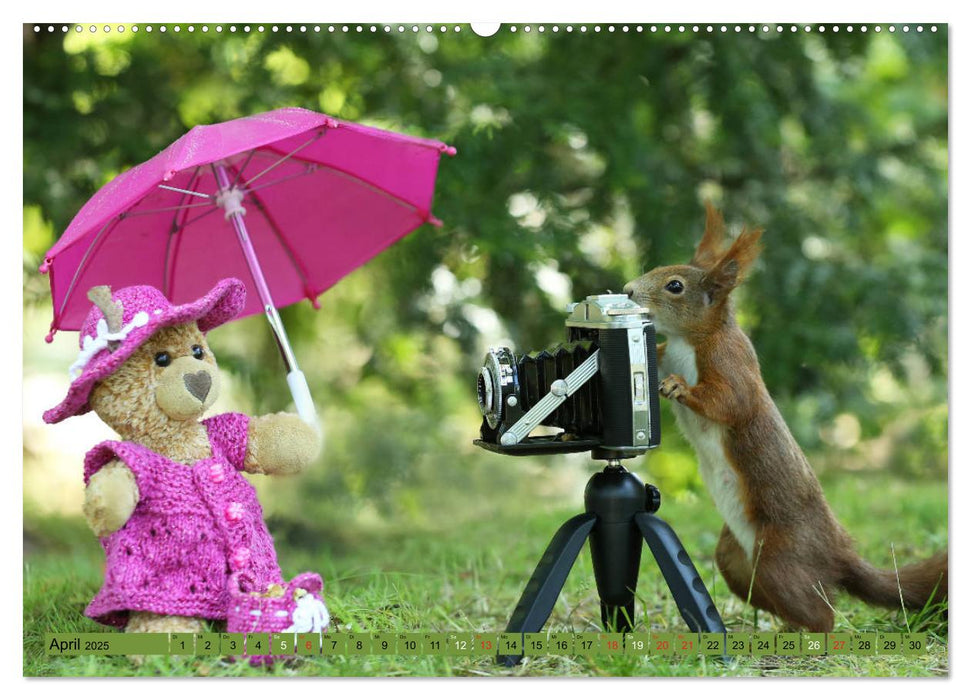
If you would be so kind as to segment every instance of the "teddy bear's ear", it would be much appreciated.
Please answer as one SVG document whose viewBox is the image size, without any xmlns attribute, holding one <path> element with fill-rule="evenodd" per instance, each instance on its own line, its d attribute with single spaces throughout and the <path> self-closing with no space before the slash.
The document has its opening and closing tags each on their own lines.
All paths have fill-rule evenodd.
<svg viewBox="0 0 971 700">
<path fill-rule="evenodd" d="M 105 318 L 108 331 L 111 333 L 116 333 L 122 329 L 123 314 L 123 310 L 120 304 L 112 299 L 110 287 L 106 285 L 101 285 L 91 288 L 88 292 L 88 297 L 102 312 Z M 119 345 L 119 341 L 109 341 L 109 349 L 113 350 Z"/>
<path fill-rule="evenodd" d="M 102 312 L 105 318 L 109 332 L 118 332 L 122 326 L 122 309 L 120 305 L 112 299 L 110 286 L 105 285 L 93 287 L 88 291 L 88 299 L 94 303 Z"/>
</svg>

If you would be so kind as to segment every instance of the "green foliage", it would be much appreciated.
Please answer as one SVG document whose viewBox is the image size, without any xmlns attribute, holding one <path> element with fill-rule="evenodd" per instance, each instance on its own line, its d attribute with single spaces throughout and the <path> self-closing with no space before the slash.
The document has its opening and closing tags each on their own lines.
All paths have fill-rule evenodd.
<svg viewBox="0 0 971 700">
<path fill-rule="evenodd" d="M 435 207 L 445 226 L 418 230 L 325 294 L 318 314 L 302 303 L 283 314 L 327 422 L 329 442 L 321 466 L 281 493 L 301 504 L 296 521 L 375 511 L 381 518 L 423 521 L 434 508 L 464 508 L 507 495 L 493 483 L 533 493 L 537 462 L 505 460 L 470 448 L 477 427 L 472 378 L 485 345 L 506 337 L 521 349 L 545 346 L 563 337 L 561 299 L 620 287 L 654 265 L 687 261 L 701 231 L 705 198 L 722 208 L 732 230 L 745 224 L 765 227 L 765 254 L 738 299 L 741 318 L 753 337 L 768 385 L 804 447 L 868 466 L 890 425 L 912 426 L 891 436 L 894 459 L 878 463 L 917 476 L 946 470 L 947 262 L 947 32 L 932 34 L 817 33 L 689 34 L 501 33 L 486 40 L 471 34 L 213 33 L 24 35 L 24 204 L 25 304 L 50 304 L 35 264 L 85 201 L 111 177 L 153 155 L 192 126 L 292 104 L 448 142 L 459 152 L 441 163 Z M 277 411 L 289 403 L 275 348 L 260 319 L 250 319 L 213 334 L 222 366 L 236 378 L 246 410 Z M 663 452 L 650 460 L 661 486 L 676 494 L 700 490 L 693 459 L 668 419 Z"/>
</svg>

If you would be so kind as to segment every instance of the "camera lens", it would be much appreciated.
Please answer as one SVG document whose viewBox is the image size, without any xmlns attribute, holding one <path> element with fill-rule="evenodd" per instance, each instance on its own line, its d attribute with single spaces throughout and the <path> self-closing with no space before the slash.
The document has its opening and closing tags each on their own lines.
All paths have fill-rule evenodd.
<svg viewBox="0 0 971 700">
<path fill-rule="evenodd" d="M 478 401 L 481 413 L 485 416 L 494 412 L 493 379 L 492 375 L 488 367 L 481 367 L 477 381 L 477 387 Z"/>
<path fill-rule="evenodd" d="M 480 410 L 490 427 L 494 430 L 502 422 L 505 409 L 504 402 L 508 394 L 515 393 L 515 369 L 513 355 L 510 349 L 503 347 L 489 349 L 477 377 L 477 397 Z"/>
</svg>

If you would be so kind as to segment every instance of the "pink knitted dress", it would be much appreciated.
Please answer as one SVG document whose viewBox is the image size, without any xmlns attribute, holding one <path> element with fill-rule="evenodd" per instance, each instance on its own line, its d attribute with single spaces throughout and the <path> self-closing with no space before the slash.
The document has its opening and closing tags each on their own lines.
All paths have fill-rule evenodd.
<svg viewBox="0 0 971 700">
<path fill-rule="evenodd" d="M 176 463 L 140 445 L 131 442 L 105 441 L 86 454 L 84 475 L 85 483 L 110 460 L 119 459 L 133 472 L 141 498 L 125 527 L 100 540 L 107 554 L 104 585 L 84 613 L 102 624 L 124 627 L 130 610 L 213 619 L 226 619 L 231 599 L 227 585 L 230 574 L 246 571 L 256 590 L 263 590 L 271 583 L 283 583 L 271 536 L 267 530 L 253 486 L 241 475 L 246 451 L 248 415 L 233 413 L 218 415 L 204 421 L 213 455 L 189 466 Z"/>
</svg>

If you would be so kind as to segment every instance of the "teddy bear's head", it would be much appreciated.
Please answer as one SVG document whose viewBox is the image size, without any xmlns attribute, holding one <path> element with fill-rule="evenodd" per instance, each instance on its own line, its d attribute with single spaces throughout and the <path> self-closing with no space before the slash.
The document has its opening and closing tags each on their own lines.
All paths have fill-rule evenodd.
<svg viewBox="0 0 971 700">
<path fill-rule="evenodd" d="M 155 287 L 144 285 L 127 287 L 114 292 L 104 285 L 91 288 L 87 294 L 94 304 L 82 326 L 79 339 L 80 354 L 70 370 L 73 380 L 64 401 L 44 414 L 45 421 L 52 423 L 92 410 L 124 439 L 177 449 L 190 435 L 199 436 L 199 429 L 191 426 L 216 402 L 220 388 L 218 368 L 205 336 L 207 332 L 238 315 L 245 305 L 245 286 L 237 279 L 228 279 L 220 282 L 204 296 L 187 304 L 175 305 Z"/>
<path fill-rule="evenodd" d="M 89 399 L 90 405 L 104 422 L 121 434 L 148 434 L 162 423 L 195 421 L 212 406 L 219 394 L 220 384 L 217 364 L 204 336 L 195 322 L 159 329 L 145 342 L 117 369 L 94 386 Z"/>
</svg>

